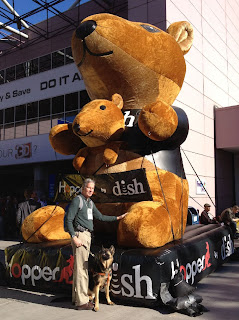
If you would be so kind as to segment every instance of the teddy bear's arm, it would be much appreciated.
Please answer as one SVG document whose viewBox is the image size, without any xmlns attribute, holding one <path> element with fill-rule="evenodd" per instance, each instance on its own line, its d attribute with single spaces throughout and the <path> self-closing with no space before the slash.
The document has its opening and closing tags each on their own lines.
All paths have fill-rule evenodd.
<svg viewBox="0 0 239 320">
<path fill-rule="evenodd" d="M 85 146 L 81 139 L 75 135 L 72 129 L 72 124 L 60 124 L 53 127 L 50 132 L 49 135 L 50 144 L 55 151 L 61 154 L 66 155 L 76 154 L 79 150 L 81 147 Z"/>
<path fill-rule="evenodd" d="M 84 162 L 89 154 L 89 148 L 87 147 L 80 149 L 73 160 L 73 164 L 74 168 L 78 171 L 80 171 L 81 168 Z"/>
<path fill-rule="evenodd" d="M 173 135 L 177 128 L 178 124 L 178 118 L 176 113 L 172 107 L 166 103 L 162 101 L 157 101 L 157 102 L 144 106 L 139 116 L 138 123 L 140 130 L 148 137 L 153 140 L 158 141 L 162 141 L 167 139 Z"/>
<path fill-rule="evenodd" d="M 113 141 L 115 142 L 108 143 L 105 148 L 103 157 L 105 164 L 110 165 L 114 164 L 117 160 L 119 152 L 120 147 L 122 143 L 123 142 L 117 141 Z"/>
</svg>

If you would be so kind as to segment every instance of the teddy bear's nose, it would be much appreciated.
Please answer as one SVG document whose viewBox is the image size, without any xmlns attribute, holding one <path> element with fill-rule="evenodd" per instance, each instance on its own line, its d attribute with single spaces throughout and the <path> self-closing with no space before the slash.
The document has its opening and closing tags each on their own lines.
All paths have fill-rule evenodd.
<svg viewBox="0 0 239 320">
<path fill-rule="evenodd" d="M 80 129 L 80 125 L 77 123 L 75 123 L 73 127 L 73 131 L 77 133 Z"/>
<path fill-rule="evenodd" d="M 97 25 L 95 21 L 93 20 L 88 20 L 84 22 L 80 24 L 80 25 L 76 30 L 76 37 L 77 37 L 83 40 L 85 38 L 89 35 L 95 30 Z"/>
</svg>

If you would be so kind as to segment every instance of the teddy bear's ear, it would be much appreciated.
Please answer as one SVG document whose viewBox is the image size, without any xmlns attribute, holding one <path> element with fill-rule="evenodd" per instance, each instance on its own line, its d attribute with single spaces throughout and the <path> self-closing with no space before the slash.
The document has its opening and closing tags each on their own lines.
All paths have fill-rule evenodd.
<svg viewBox="0 0 239 320">
<path fill-rule="evenodd" d="M 123 107 L 123 99 L 121 95 L 119 94 L 114 94 L 112 97 L 112 102 L 120 109 L 124 108 Z"/>
<path fill-rule="evenodd" d="M 167 32 L 172 36 L 173 36 L 179 45 L 184 55 L 189 51 L 192 45 L 194 36 L 193 29 L 192 25 L 188 22 L 186 21 L 179 21 L 181 22 L 176 22 L 172 24 L 168 27 Z"/>
</svg>

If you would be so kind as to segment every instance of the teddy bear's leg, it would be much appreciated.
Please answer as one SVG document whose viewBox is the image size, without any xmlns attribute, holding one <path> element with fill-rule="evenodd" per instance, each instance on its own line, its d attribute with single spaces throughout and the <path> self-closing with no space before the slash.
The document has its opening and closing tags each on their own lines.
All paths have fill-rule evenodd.
<svg viewBox="0 0 239 320">
<path fill-rule="evenodd" d="M 170 172 L 157 168 L 157 170 L 152 170 L 146 172 L 148 182 L 150 186 L 151 194 L 152 192 L 153 201 L 161 201 L 164 203 L 164 207 L 167 209 L 167 213 L 170 218 L 170 221 L 173 227 L 174 239 L 180 239 L 184 233 L 186 225 L 187 217 L 188 202 L 189 192 L 189 188 L 187 180 L 180 177 Z"/>
<path fill-rule="evenodd" d="M 180 239 L 183 235 L 185 230 L 187 217 L 188 191 L 188 184 L 185 179 L 181 179 L 174 174 L 163 170 L 159 170 L 158 173 L 162 184 L 159 184 L 156 172 L 154 171 L 147 172 L 147 177 L 151 190 L 154 201 L 144 201 L 133 204 L 128 210 L 129 214 L 123 219 L 119 223 L 117 236 L 119 245 L 130 247 L 148 247 L 153 248 L 162 246 L 171 241 Z"/>
<path fill-rule="evenodd" d="M 178 118 L 176 113 L 173 108 L 169 105 L 161 101 L 157 101 L 157 102 L 147 105 L 142 109 L 138 120 L 138 124 L 141 131 L 148 137 L 153 140 L 158 141 L 162 141 L 172 136 L 177 128 L 178 122 Z"/>
<path fill-rule="evenodd" d="M 63 223 L 65 211 L 61 206 L 49 205 L 48 206 L 42 207 L 38 209 L 33 212 L 28 216 L 26 218 L 23 222 L 21 230 L 22 231 L 22 235 L 25 241 L 34 243 L 50 241 L 66 239 L 69 239 L 70 237 L 69 233 L 64 231 L 63 227 L 64 223 Z"/>
<path fill-rule="evenodd" d="M 118 229 L 118 244 L 122 246 L 133 247 L 149 247 L 153 248 L 162 246 L 167 243 L 173 240 L 173 235 L 171 227 L 171 223 L 169 215 L 167 210 L 165 206 L 162 202 L 145 201 L 134 204 L 128 212 L 130 213 L 124 218 L 120 221 Z"/>
</svg>

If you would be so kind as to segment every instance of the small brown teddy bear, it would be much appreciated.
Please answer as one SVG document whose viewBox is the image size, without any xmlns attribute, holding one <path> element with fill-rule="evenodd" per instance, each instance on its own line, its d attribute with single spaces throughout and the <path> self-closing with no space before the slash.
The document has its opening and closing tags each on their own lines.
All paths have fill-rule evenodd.
<svg viewBox="0 0 239 320">
<path fill-rule="evenodd" d="M 103 154 L 102 162 L 109 166 L 114 164 L 117 159 L 120 146 L 124 143 L 121 141 L 116 141 L 120 139 L 125 128 L 124 120 L 124 116 L 121 110 L 123 106 L 123 100 L 121 96 L 117 94 L 113 94 L 112 101 L 104 100 L 94 100 L 83 107 L 83 108 L 73 121 L 73 132 L 84 142 L 87 147 L 81 148 L 76 155 L 73 162 L 75 169 L 81 172 L 85 172 L 82 168 L 83 164 L 87 161 L 87 158 L 96 157 L 100 154 Z M 88 167 L 92 167 L 89 163 L 85 163 L 86 172 Z"/>
</svg>

